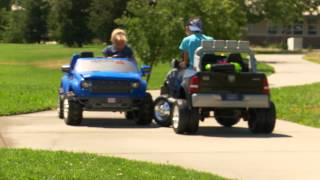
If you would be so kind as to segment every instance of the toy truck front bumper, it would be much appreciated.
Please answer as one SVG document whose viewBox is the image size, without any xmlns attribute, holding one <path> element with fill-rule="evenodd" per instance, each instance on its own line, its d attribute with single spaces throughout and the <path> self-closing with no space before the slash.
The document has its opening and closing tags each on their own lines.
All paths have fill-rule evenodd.
<svg viewBox="0 0 320 180">
<path fill-rule="evenodd" d="M 226 96 L 219 94 L 193 94 L 191 97 L 193 107 L 206 108 L 268 108 L 270 104 L 269 96 L 267 95 L 252 95 L 248 94 L 244 95 L 239 95 L 239 98 L 226 98 Z"/>
<path fill-rule="evenodd" d="M 139 107 L 140 109 L 142 103 L 144 102 L 142 98 L 119 97 L 77 97 L 76 100 L 80 102 L 83 106 L 84 110 L 89 111 L 128 111 L 139 110 Z"/>
</svg>

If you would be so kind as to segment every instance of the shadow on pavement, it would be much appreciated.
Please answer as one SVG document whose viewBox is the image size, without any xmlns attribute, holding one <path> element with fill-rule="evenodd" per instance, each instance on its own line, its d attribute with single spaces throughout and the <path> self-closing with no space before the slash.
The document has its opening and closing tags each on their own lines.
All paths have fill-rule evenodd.
<svg viewBox="0 0 320 180">
<path fill-rule="evenodd" d="M 84 118 L 80 126 L 92 127 L 97 128 L 126 128 L 145 129 L 154 128 L 158 128 L 160 127 L 156 125 L 152 123 L 153 124 L 142 126 L 144 125 L 136 125 L 134 121 L 132 121 L 120 118 L 107 119 L 105 118 Z"/>
<path fill-rule="evenodd" d="M 288 135 L 275 133 L 271 134 L 252 134 L 248 128 L 234 127 L 230 128 L 222 127 L 215 127 L 211 126 L 213 127 L 199 127 L 199 131 L 198 131 L 197 135 L 202 136 L 216 137 L 235 138 L 290 138 L 293 136 Z"/>
</svg>

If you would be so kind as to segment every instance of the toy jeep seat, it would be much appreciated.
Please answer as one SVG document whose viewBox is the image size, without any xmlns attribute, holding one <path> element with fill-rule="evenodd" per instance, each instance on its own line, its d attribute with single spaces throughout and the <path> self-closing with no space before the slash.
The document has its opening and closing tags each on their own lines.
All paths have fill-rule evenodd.
<svg viewBox="0 0 320 180">
<path fill-rule="evenodd" d="M 80 54 L 80 58 L 93 58 L 94 57 L 94 53 L 92 52 L 81 52 Z"/>
<path fill-rule="evenodd" d="M 94 57 L 94 53 L 92 52 L 82 52 L 79 54 L 74 54 L 71 59 L 70 65 L 70 69 L 74 69 L 74 67 L 76 63 L 79 58 L 92 58 Z"/>
<path fill-rule="evenodd" d="M 219 63 L 217 62 L 226 58 L 226 56 L 221 56 L 213 54 L 207 54 L 203 55 L 203 56 L 201 60 L 201 71 L 205 71 L 205 66 L 209 64 L 215 64 Z"/>
<path fill-rule="evenodd" d="M 211 67 L 211 72 L 215 72 L 226 73 L 234 73 L 236 72 L 235 68 L 233 64 L 216 64 Z"/>
<path fill-rule="evenodd" d="M 242 72 L 249 72 L 249 66 L 243 59 L 240 53 L 231 53 L 228 57 L 227 59 L 229 63 L 236 63 L 240 64 L 241 68 L 242 68 Z"/>
</svg>

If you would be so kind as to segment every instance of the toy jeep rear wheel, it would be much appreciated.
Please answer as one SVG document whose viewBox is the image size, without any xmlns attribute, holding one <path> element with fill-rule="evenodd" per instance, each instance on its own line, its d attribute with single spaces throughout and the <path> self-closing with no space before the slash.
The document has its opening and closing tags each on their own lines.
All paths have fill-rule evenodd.
<svg viewBox="0 0 320 180">
<path fill-rule="evenodd" d="M 189 108 L 186 100 L 182 100 L 180 99 L 175 102 L 173 106 L 173 118 L 172 116 L 173 127 L 174 131 L 178 134 L 190 133 L 191 134 L 196 133 L 198 129 L 199 125 L 199 112 L 197 109 L 193 108 L 190 110 Z"/>
<path fill-rule="evenodd" d="M 137 126 L 138 125 L 148 125 L 152 123 L 154 112 L 154 108 L 153 101 L 152 97 L 150 93 L 147 93 L 144 101 L 137 114 L 137 118 L 135 118 Z"/>
<path fill-rule="evenodd" d="M 63 107 L 64 111 L 64 120 L 67 125 L 73 125 L 71 126 L 79 125 L 81 124 L 83 116 L 83 110 L 82 106 L 79 102 L 72 100 L 64 99 L 64 103 Z"/>
<path fill-rule="evenodd" d="M 215 111 L 215 118 L 219 124 L 225 127 L 231 127 L 238 123 L 240 121 L 241 117 L 237 111 L 235 110 L 230 109 L 226 110 L 219 110 Z"/>
<path fill-rule="evenodd" d="M 249 128 L 252 133 L 259 134 L 269 134 L 273 132 L 275 126 L 276 120 L 276 110 L 275 106 L 273 102 L 270 102 L 270 106 L 269 108 L 261 109 L 254 109 L 250 110 L 249 115 L 249 121 L 248 119 Z"/>
<path fill-rule="evenodd" d="M 237 124 L 240 120 L 240 118 L 232 117 L 217 117 L 216 119 L 219 124 L 225 127 L 231 127 Z"/>
<path fill-rule="evenodd" d="M 157 124 L 164 127 L 168 127 L 172 125 L 172 110 L 173 104 L 168 101 L 167 97 L 163 96 L 161 96 L 157 98 L 154 103 L 154 118 Z"/>
</svg>

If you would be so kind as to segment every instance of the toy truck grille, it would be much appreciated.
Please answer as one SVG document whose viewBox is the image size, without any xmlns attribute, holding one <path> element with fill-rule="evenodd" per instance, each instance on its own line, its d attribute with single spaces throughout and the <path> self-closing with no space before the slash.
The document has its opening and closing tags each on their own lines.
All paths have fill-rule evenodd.
<svg viewBox="0 0 320 180">
<path fill-rule="evenodd" d="M 129 81 L 121 80 L 93 80 L 91 89 L 90 89 L 92 93 L 130 93 L 131 90 L 131 86 Z"/>
</svg>

